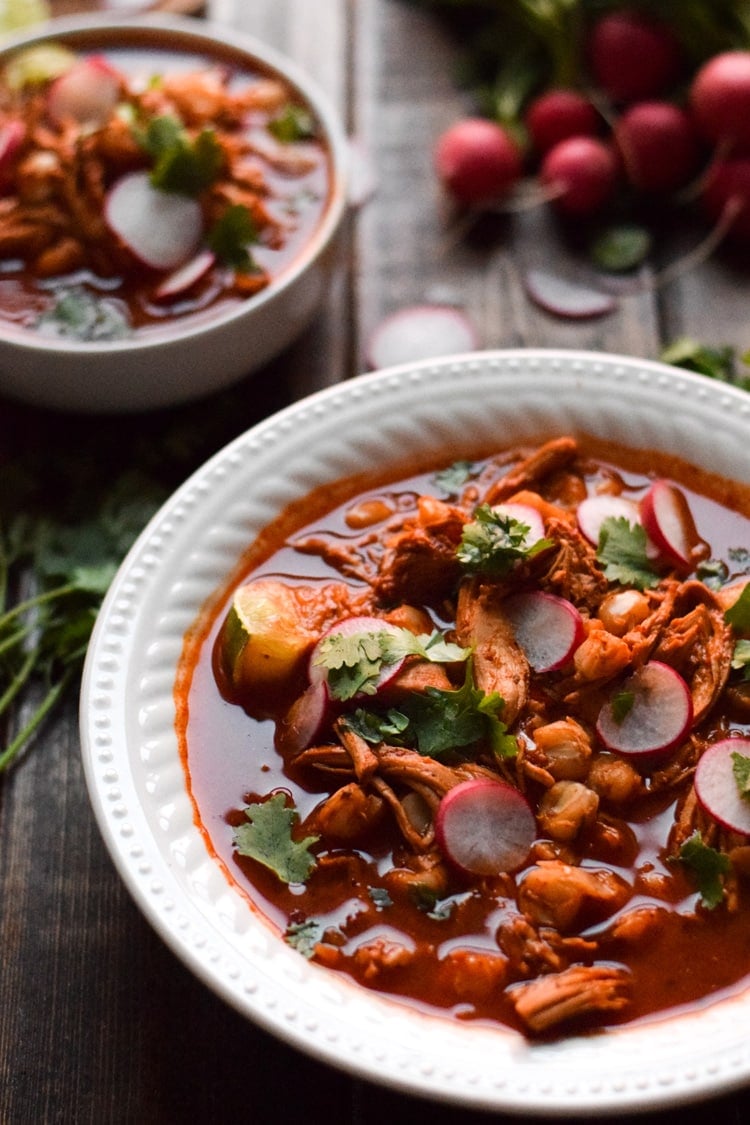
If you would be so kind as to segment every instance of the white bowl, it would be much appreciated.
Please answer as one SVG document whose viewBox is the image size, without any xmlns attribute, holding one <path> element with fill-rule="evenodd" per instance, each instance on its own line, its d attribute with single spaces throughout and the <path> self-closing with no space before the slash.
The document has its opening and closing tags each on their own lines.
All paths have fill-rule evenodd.
<svg viewBox="0 0 750 1125">
<path fill-rule="evenodd" d="M 94 51 L 121 46 L 201 54 L 246 66 L 255 64 L 286 81 L 312 109 L 331 154 L 332 189 L 325 213 L 307 246 L 269 287 L 228 311 L 191 318 L 151 335 L 113 342 L 93 343 L 44 338 L 34 332 L 0 324 L 0 393 L 41 406 L 81 412 L 118 412 L 156 408 L 194 399 L 228 386 L 271 360 L 299 334 L 310 321 L 327 288 L 336 236 L 346 209 L 348 147 L 338 118 L 317 86 L 290 61 L 263 44 L 237 32 L 194 19 L 159 16 L 117 21 L 92 15 L 49 21 L 38 31 L 3 40 L 0 65 L 17 49 L 53 40 L 75 49 Z"/>
<path fill-rule="evenodd" d="M 91 799 L 108 848 L 131 894 L 157 931 L 193 972 L 239 1011 L 303 1051 L 368 1079 L 427 1097 L 516 1114 L 621 1114 L 704 1098 L 750 1081 L 750 989 L 682 1013 L 592 1036 L 531 1045 L 515 1032 L 430 1017 L 367 990 L 307 960 L 288 947 L 225 874 L 195 824 L 175 733 L 174 680 L 185 634 L 208 598 L 230 576 L 247 544 L 284 506 L 338 477 L 444 452 L 449 458 L 467 450 L 579 431 L 627 445 L 675 454 L 716 473 L 750 483 L 750 396 L 731 387 L 656 363 L 600 354 L 546 351 L 487 352 L 414 364 L 357 378 L 301 401 L 235 439 L 179 489 L 141 536 L 116 577 L 98 619 L 87 660 L 81 698 L 83 758 Z"/>
</svg>

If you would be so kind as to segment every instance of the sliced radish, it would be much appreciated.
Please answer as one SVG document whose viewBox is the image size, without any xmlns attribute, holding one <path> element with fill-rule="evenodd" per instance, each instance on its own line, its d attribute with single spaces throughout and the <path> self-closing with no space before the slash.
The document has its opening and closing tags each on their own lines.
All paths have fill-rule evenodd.
<svg viewBox="0 0 750 1125">
<path fill-rule="evenodd" d="M 592 545 L 598 546 L 601 528 L 604 521 L 610 518 L 624 518 L 632 525 L 639 525 L 641 521 L 640 510 L 636 501 L 619 495 L 605 494 L 594 494 L 584 499 L 579 505 L 577 511 L 577 519 L 579 530 Z"/>
<path fill-rule="evenodd" d="M 691 693 L 687 684 L 680 674 L 671 667 L 659 661 L 651 661 L 644 665 L 624 681 L 611 700 L 602 707 L 596 725 L 597 733 L 607 748 L 625 755 L 646 757 L 667 752 L 680 744 L 690 728 L 693 712 Z M 626 700 L 629 704 L 624 714 L 618 715 L 619 708 Z"/>
<path fill-rule="evenodd" d="M 54 122 L 61 124 L 71 119 L 85 126 L 98 127 L 107 121 L 119 101 L 121 84 L 119 76 L 106 60 L 99 56 L 92 56 L 78 61 L 55 81 L 50 88 L 47 105 L 49 115 Z"/>
<path fill-rule="evenodd" d="M 699 759 L 694 778 L 696 796 L 706 812 L 728 830 L 750 837 L 750 799 L 741 795 L 734 772 L 734 753 L 750 760 L 750 738 L 736 736 L 720 740 L 707 748 Z"/>
<path fill-rule="evenodd" d="M 487 779 L 471 779 L 460 783 L 444 795 L 438 808 L 435 825 L 438 844 L 448 860 L 466 874 L 487 876 L 516 871 L 526 860 L 536 837 L 536 822 L 529 803 L 519 791 L 504 782 Z"/>
<path fill-rule="evenodd" d="M 567 663 L 584 638 L 585 633 L 582 618 L 576 607 L 567 600 L 547 592 L 535 590 L 513 596 L 504 601 L 503 610 L 512 626 L 516 640 L 533 670 L 542 673 L 558 669 Z"/>
<path fill-rule="evenodd" d="M 191 259 L 168 275 L 157 287 L 154 292 L 154 299 L 161 302 L 168 302 L 185 294 L 212 269 L 216 261 L 216 256 L 209 248 L 202 249 Z"/>
<path fill-rule="evenodd" d="M 545 534 L 544 520 L 538 509 L 524 503 L 509 502 L 492 506 L 494 511 L 515 520 L 529 528 L 525 538 L 525 546 L 530 546 L 544 538 Z"/>
<path fill-rule="evenodd" d="M 612 295 L 549 273 L 543 270 L 534 269 L 527 272 L 524 278 L 524 288 L 529 298 L 537 305 L 553 315 L 568 319 L 588 319 L 602 316 L 612 312 L 617 306 L 616 298 Z"/>
<path fill-rule="evenodd" d="M 0 183 L 4 180 L 11 170 L 14 159 L 26 136 L 26 126 L 21 120 L 13 119 L 6 122 L 0 129 Z"/>
<path fill-rule="evenodd" d="M 321 734 L 331 717 L 332 709 L 325 683 L 321 681 L 312 684 L 298 697 L 278 724 L 276 734 L 276 741 L 280 753 L 296 754 L 312 745 Z"/>
<path fill-rule="evenodd" d="M 327 685 L 328 669 L 320 663 L 321 649 L 324 642 L 338 635 L 353 637 L 386 632 L 396 635 L 400 632 L 398 627 L 378 617 L 362 615 L 345 619 L 335 624 L 322 636 L 313 649 L 310 657 L 309 668 L 310 683 Z M 394 679 L 404 664 L 404 658 L 383 666 L 374 689 L 379 691 Z"/>
<path fill-rule="evenodd" d="M 366 352 L 366 361 L 373 370 L 415 361 L 472 351 L 480 346 L 479 338 L 475 328 L 463 311 L 451 305 L 423 304 L 404 308 L 385 318 L 372 333 Z"/>
<path fill-rule="evenodd" d="M 185 263 L 196 250 L 203 231 L 202 211 L 197 201 L 180 194 L 159 191 L 151 185 L 148 171 L 127 174 L 116 182 L 110 190 L 105 201 L 105 218 L 111 229 L 142 262 L 158 270 L 173 270 Z"/>
<path fill-rule="evenodd" d="M 688 502 L 683 492 L 669 481 L 661 479 L 655 481 L 643 497 L 640 504 L 642 522 L 650 538 L 666 560 L 676 567 L 691 569 L 701 553 L 702 541 L 697 531 Z"/>
</svg>

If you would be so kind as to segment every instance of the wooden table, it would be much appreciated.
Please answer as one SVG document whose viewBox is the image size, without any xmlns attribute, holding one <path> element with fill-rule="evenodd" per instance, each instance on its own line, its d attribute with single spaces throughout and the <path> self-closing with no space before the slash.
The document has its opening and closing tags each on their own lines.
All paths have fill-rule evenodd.
<svg viewBox="0 0 750 1125">
<path fill-rule="evenodd" d="M 358 1080 L 302 1055 L 249 1024 L 193 978 L 154 934 L 126 893 L 102 844 L 86 795 L 80 762 L 75 698 L 42 731 L 33 750 L 0 784 L 0 1116 L 1 1125 L 179 1125 L 183 1122 L 304 1122 L 314 1125 L 376 1125 L 429 1120 L 434 1125 L 471 1125 L 488 1119 L 484 1114 L 416 1100 Z M 456 48 L 430 16 L 398 0 L 217 0 L 207 8 L 211 17 L 274 43 L 319 80 L 367 150 L 377 175 L 377 192 L 349 219 L 335 280 L 315 325 L 282 358 L 225 397 L 197 453 L 202 459 L 244 427 L 309 391 L 355 376 L 363 369 L 366 336 L 383 315 L 404 305 L 436 298 L 464 304 L 488 347 L 561 346 L 657 357 L 663 345 L 683 334 L 745 350 L 750 344 L 747 277 L 726 261 L 715 259 L 663 289 L 625 298 L 610 317 L 578 323 L 554 319 L 528 303 L 519 281 L 523 271 L 556 255 L 558 272 L 577 270 L 547 212 L 528 212 L 453 244 L 445 235 L 445 215 L 430 166 L 435 136 L 468 106 L 452 81 Z M 91 424 L 1 402 L 0 435 L 52 456 L 57 443 L 87 455 Z M 109 446 L 106 470 L 128 464 L 136 436 L 157 442 L 176 426 L 202 416 L 188 409 L 148 419 L 97 423 L 97 450 Z M 750 1092 L 736 1092 L 706 1104 L 656 1114 L 651 1120 L 686 1125 L 709 1120 L 734 1125 L 750 1121 Z M 677 231 L 667 243 L 670 257 L 690 242 Z"/>
</svg>

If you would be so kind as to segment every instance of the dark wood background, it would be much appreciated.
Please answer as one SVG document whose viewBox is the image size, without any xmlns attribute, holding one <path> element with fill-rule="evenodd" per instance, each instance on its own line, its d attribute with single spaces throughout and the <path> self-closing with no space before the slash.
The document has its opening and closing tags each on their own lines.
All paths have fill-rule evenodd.
<svg viewBox="0 0 750 1125">
<path fill-rule="evenodd" d="M 214 0 L 207 14 L 277 45 L 320 81 L 367 152 L 377 179 L 377 191 L 348 219 L 333 285 L 314 325 L 283 357 L 212 404 L 121 421 L 55 417 L 0 400 L 0 443 L 14 442 L 45 460 L 74 447 L 102 473 L 116 472 L 133 462 L 145 441 L 164 449 L 165 475 L 169 478 L 167 437 L 182 425 L 203 430 L 193 452 L 199 461 L 250 424 L 309 391 L 355 376 L 363 369 L 367 336 L 383 315 L 406 304 L 439 298 L 464 304 L 488 347 L 550 346 L 592 349 L 656 358 L 665 344 L 684 334 L 744 351 L 750 345 L 749 276 L 721 255 L 662 290 L 624 298 L 616 312 L 604 319 L 575 323 L 558 320 L 534 308 L 524 296 L 519 278 L 530 265 L 550 266 L 573 275 L 583 270 L 546 212 L 534 211 L 483 227 L 477 236 L 455 242 L 446 236 L 446 214 L 432 174 L 431 147 L 438 133 L 469 106 L 453 79 L 457 47 L 432 18 L 400 0 Z M 488 1115 L 411 1098 L 353 1078 L 300 1054 L 249 1024 L 193 978 L 153 933 L 125 892 L 100 839 L 85 791 L 79 755 L 76 701 L 71 697 L 17 768 L 0 781 L 0 1124 L 180 1125 L 184 1122 L 304 1122 L 308 1125 L 376 1125 L 427 1120 L 436 1125 L 479 1125 Z M 750 1119 L 750 1092 L 736 1091 L 713 1101 L 649 1115 L 658 1125 L 709 1122 L 742 1125 Z M 694 232 L 676 230 L 663 234 L 665 260 L 688 247 Z M 188 472 L 182 461 L 171 472 Z"/>
</svg>

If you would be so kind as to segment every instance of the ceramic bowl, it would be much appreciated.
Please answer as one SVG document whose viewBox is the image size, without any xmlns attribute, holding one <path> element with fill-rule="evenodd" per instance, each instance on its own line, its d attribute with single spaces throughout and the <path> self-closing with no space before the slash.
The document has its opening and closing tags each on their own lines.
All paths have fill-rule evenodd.
<svg viewBox="0 0 750 1125">
<path fill-rule="evenodd" d="M 91 15 L 49 21 L 34 32 L 3 41 L 0 67 L 19 49 L 54 42 L 80 52 L 104 53 L 109 49 L 143 52 L 151 50 L 193 56 L 283 79 L 310 109 L 330 155 L 330 192 L 321 217 L 306 243 L 267 288 L 235 305 L 175 319 L 145 336 L 137 332 L 127 339 L 107 342 L 81 342 L 41 336 L 38 332 L 5 322 L 0 328 L 0 394 L 45 407 L 80 412 L 126 412 L 168 406 L 204 396 L 238 381 L 274 358 L 308 325 L 325 292 L 333 263 L 335 238 L 346 209 L 348 146 L 337 116 L 318 87 L 290 61 L 260 42 L 210 23 L 182 17 L 154 16 L 116 21 Z"/>
</svg>

